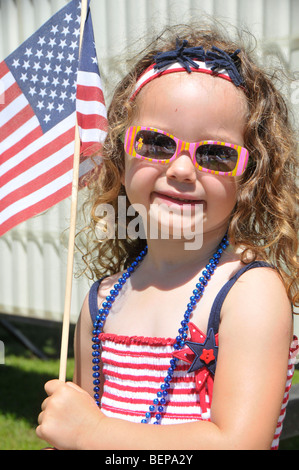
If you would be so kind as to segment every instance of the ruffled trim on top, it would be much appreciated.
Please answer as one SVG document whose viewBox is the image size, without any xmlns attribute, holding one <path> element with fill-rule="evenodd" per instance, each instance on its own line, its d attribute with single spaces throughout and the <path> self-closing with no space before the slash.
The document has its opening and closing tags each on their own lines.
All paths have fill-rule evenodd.
<svg viewBox="0 0 299 470">
<path fill-rule="evenodd" d="M 175 344 L 176 340 L 172 338 L 149 337 L 139 336 L 128 336 L 106 333 L 100 333 L 97 338 L 101 341 L 111 341 L 118 344 L 124 344 L 128 345 L 132 344 L 136 345 L 159 346 L 172 346 Z"/>
</svg>

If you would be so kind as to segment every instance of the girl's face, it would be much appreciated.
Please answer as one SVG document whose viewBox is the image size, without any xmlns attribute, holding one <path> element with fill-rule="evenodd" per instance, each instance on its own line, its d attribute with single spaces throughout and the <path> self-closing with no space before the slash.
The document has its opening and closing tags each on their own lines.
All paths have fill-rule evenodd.
<svg viewBox="0 0 299 470">
<path fill-rule="evenodd" d="M 206 140 L 223 141 L 242 146 L 246 112 L 246 100 L 243 92 L 226 80 L 201 73 L 173 73 L 157 78 L 145 86 L 136 98 L 137 110 L 130 125 L 150 126 L 168 132 L 182 140 L 190 143 Z M 126 155 L 123 181 L 131 205 L 141 204 L 149 215 L 150 207 L 165 207 L 173 212 L 171 224 L 181 222 L 182 210 L 187 204 L 192 214 L 200 204 L 203 211 L 203 232 L 207 233 L 227 229 L 229 217 L 236 203 L 237 181 L 235 177 L 220 176 L 202 172 L 196 169 L 192 162 L 188 151 L 182 151 L 176 159 L 168 164 L 151 163 Z M 160 223 L 163 218 L 163 208 L 160 213 Z"/>
</svg>

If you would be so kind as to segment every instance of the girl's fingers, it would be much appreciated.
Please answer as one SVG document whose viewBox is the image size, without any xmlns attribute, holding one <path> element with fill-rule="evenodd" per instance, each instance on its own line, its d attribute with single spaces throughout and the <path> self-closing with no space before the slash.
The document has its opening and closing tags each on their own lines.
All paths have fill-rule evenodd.
<svg viewBox="0 0 299 470">
<path fill-rule="evenodd" d="M 42 411 L 38 416 L 38 424 L 41 425 L 43 418 L 44 412 Z"/>
<path fill-rule="evenodd" d="M 64 382 L 61 381 L 57 379 L 55 379 L 47 382 L 44 387 L 46 392 L 48 395 L 49 396 L 53 394 L 58 388 L 64 385 Z"/>
<path fill-rule="evenodd" d="M 49 401 L 49 397 L 48 397 L 42 402 L 41 406 L 41 410 L 43 411 L 45 410 L 47 405 Z"/>
</svg>

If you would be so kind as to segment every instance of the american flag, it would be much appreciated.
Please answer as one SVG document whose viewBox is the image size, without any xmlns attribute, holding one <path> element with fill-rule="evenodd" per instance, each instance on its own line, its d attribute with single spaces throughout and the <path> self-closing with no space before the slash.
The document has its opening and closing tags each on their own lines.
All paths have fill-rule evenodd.
<svg viewBox="0 0 299 470">
<path fill-rule="evenodd" d="M 87 157 L 99 151 L 106 134 L 106 112 L 97 59 L 89 3 L 79 63 L 79 51 L 81 0 L 72 0 L 0 64 L 0 222 L 0 236 L 21 222 L 48 209 L 71 194 L 72 182 L 76 113 L 80 133 L 82 161 L 80 165 L 80 177 L 87 174 L 94 166 L 93 160 Z"/>
</svg>

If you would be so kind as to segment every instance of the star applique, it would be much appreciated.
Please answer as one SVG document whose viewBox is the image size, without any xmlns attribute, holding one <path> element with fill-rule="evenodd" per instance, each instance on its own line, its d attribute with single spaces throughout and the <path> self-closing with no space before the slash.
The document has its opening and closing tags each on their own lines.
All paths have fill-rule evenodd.
<svg viewBox="0 0 299 470">
<path fill-rule="evenodd" d="M 199 370 L 205 366 L 214 376 L 215 372 L 218 353 L 218 347 L 216 344 L 216 340 L 213 329 L 211 328 L 208 333 L 203 343 L 192 341 L 193 340 L 184 342 L 191 350 L 195 355 L 195 357 L 190 368 L 189 367 L 188 373 Z M 191 328 L 196 328 L 193 324 Z M 192 333 L 191 338 L 192 340 Z"/>
<path fill-rule="evenodd" d="M 190 340 L 185 341 L 186 348 L 173 352 L 174 357 L 190 364 L 191 365 L 187 372 L 188 373 L 195 372 L 196 389 L 199 393 L 201 406 L 203 409 L 206 408 L 205 401 L 205 384 L 207 384 L 208 391 L 210 398 L 212 395 L 214 374 L 215 374 L 218 352 L 218 333 L 215 335 L 212 327 L 206 335 L 200 331 L 194 324 L 189 322 Z"/>
</svg>

